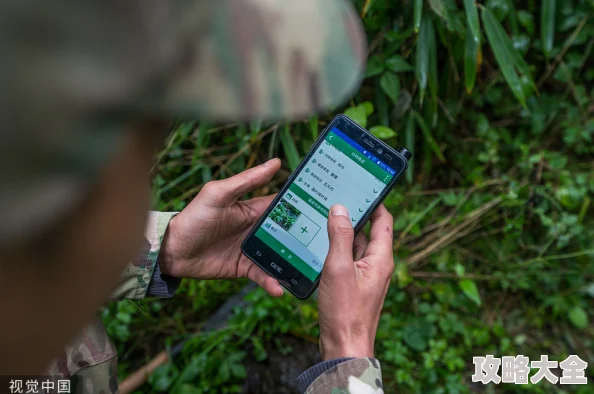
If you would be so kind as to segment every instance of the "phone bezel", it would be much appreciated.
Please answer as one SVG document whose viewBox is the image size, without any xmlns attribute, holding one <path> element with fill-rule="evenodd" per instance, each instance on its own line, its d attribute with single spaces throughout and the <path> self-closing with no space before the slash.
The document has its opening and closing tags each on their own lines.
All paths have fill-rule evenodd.
<svg viewBox="0 0 594 394">
<path fill-rule="evenodd" d="M 255 236 L 256 231 L 260 228 L 267 217 L 280 200 L 298 174 L 302 171 L 306 164 L 330 131 L 335 127 L 361 145 L 366 146 L 362 138 L 369 138 L 380 148 L 384 150 L 384 154 L 388 153 L 392 156 L 392 160 L 388 162 L 382 156 L 381 160 L 395 170 L 396 174 L 365 213 L 354 229 L 356 233 L 362 229 L 375 209 L 381 204 L 396 182 L 408 167 L 408 161 L 404 156 L 343 114 L 339 114 L 325 128 L 314 143 L 306 156 L 292 173 L 273 201 L 242 243 L 241 247 L 242 253 L 259 267 L 279 281 L 284 288 L 299 299 L 305 300 L 311 296 L 319 284 L 321 273 L 313 282 L 301 274 L 306 281 L 305 285 L 311 283 L 306 292 L 297 292 L 287 280 L 287 275 L 281 275 L 269 265 L 273 263 L 284 271 L 289 273 L 300 272 L 281 256 L 275 252 L 262 241 Z M 271 256 L 275 259 L 269 264 L 265 264 L 254 256 L 250 247 L 260 243 L 266 252 L 262 256 Z M 378 154 L 370 150 L 370 153 Z"/>
</svg>

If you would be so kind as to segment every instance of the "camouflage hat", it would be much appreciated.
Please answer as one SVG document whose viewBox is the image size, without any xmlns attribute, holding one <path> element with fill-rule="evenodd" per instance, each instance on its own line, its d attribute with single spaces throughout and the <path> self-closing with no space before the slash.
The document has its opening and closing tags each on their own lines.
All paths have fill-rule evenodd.
<svg viewBox="0 0 594 394">
<path fill-rule="evenodd" d="M 336 106 L 346 99 L 360 83 L 366 55 L 366 42 L 359 18 L 346 0 L 219 0 L 169 1 L 147 0 L 84 2 L 44 2 L 29 0 L 8 0 L 0 3 L 0 46 L 3 62 L 0 72 L 0 198 L 0 243 L 14 240 L 60 215 L 78 198 L 117 146 L 128 120 L 139 116 L 156 115 L 221 120 L 295 118 Z"/>
</svg>

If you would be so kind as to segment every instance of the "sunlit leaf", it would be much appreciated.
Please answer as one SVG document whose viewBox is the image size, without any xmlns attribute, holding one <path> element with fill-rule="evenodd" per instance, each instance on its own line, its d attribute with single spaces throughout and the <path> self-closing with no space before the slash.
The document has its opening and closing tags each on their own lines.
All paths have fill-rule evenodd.
<svg viewBox="0 0 594 394">
<path fill-rule="evenodd" d="M 374 126 L 369 129 L 370 132 L 377 137 L 381 139 L 388 139 L 396 136 L 397 134 L 394 130 L 389 127 L 381 125 L 377 125 L 379 126 Z"/>
<path fill-rule="evenodd" d="M 574 326 L 578 328 L 583 329 L 587 328 L 589 324 L 588 313 L 581 307 L 577 306 L 568 311 L 568 317 Z"/>
<path fill-rule="evenodd" d="M 481 300 L 479 292 L 475 282 L 468 279 L 464 279 L 459 282 L 459 285 L 465 295 L 475 303 L 479 306 L 481 305 Z"/>
<path fill-rule="evenodd" d="M 352 120 L 361 126 L 365 128 L 367 124 L 367 117 L 365 111 L 363 107 L 357 106 L 358 107 L 353 107 L 349 108 L 344 111 L 344 114 Z"/>
</svg>

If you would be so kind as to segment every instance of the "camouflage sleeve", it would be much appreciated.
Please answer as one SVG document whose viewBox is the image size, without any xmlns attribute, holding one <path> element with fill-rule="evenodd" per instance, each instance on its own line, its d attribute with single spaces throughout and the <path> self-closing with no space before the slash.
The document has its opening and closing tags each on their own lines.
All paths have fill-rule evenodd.
<svg viewBox="0 0 594 394">
<path fill-rule="evenodd" d="M 129 263 L 122 275 L 119 285 L 112 294 L 112 299 L 120 299 L 124 298 L 135 299 L 140 299 L 145 297 L 154 272 L 163 239 L 170 221 L 177 213 L 172 213 L 150 212 L 145 232 L 145 239 L 138 257 L 133 261 Z"/>
<path fill-rule="evenodd" d="M 322 374 L 309 385 L 304 394 L 383 394 L 383 389 L 380 365 L 378 360 L 371 358 L 358 358 L 348 360 L 337 365 Z"/>
</svg>

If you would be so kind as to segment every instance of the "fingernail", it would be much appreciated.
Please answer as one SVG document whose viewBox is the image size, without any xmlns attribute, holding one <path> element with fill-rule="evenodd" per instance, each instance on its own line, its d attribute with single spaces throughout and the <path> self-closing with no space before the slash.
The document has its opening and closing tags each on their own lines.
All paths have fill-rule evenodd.
<svg viewBox="0 0 594 394">
<path fill-rule="evenodd" d="M 275 158 L 271 159 L 264 163 L 264 166 L 269 166 L 277 160 L 278 160 L 278 158 Z"/>
<path fill-rule="evenodd" d="M 347 208 L 341 205 L 335 205 L 331 207 L 331 212 L 333 216 L 343 216 L 348 217 L 349 215 Z"/>
</svg>

